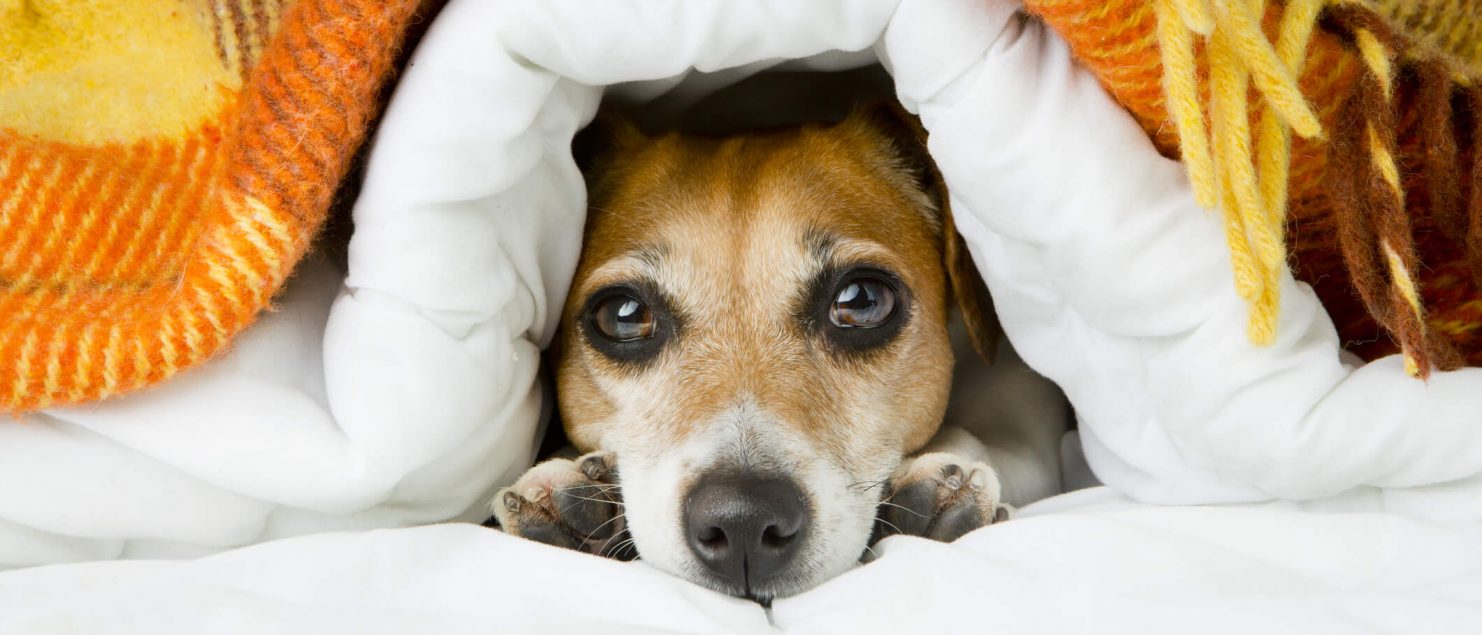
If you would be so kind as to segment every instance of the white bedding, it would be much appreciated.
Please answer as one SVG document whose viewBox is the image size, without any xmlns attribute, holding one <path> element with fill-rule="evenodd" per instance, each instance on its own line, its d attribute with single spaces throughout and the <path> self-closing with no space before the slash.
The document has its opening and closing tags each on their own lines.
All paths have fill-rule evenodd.
<svg viewBox="0 0 1482 635">
<path fill-rule="evenodd" d="M 148 393 L 0 424 L 0 567 L 99 559 L 205 554 L 283 536 L 477 518 L 485 495 L 527 467 L 542 406 L 536 350 L 549 340 L 578 251 L 584 195 L 567 143 L 593 114 L 606 84 L 637 100 L 675 88 L 701 92 L 790 59 L 836 68 L 881 61 L 894 74 L 902 103 L 921 115 L 952 194 L 958 223 L 991 289 L 1005 330 L 1026 362 L 1064 387 L 1078 412 L 1086 454 L 1099 479 L 1138 501 L 1181 504 L 1303 499 L 1312 507 L 1392 514 L 1315 516 L 1259 511 L 1130 508 L 1008 523 L 952 548 L 898 540 L 884 562 L 773 610 L 778 623 L 810 628 L 891 609 L 882 599 L 900 597 L 983 619 L 1065 619 L 1090 629 L 1101 615 L 1127 620 L 1174 620 L 1202 608 L 1230 614 L 1215 626 L 1265 619 L 1238 609 L 1265 602 L 1304 619 L 1431 619 L 1477 597 L 1477 524 L 1482 518 L 1482 369 L 1439 373 L 1426 384 L 1407 378 L 1394 357 L 1359 367 L 1342 363 L 1333 326 L 1308 287 L 1284 276 L 1279 339 L 1264 349 L 1248 343 L 1218 216 L 1195 207 L 1178 164 L 1157 156 L 1143 133 L 1041 25 L 1016 18 L 1006 0 L 451 1 L 405 72 L 375 144 L 344 280 L 323 263 L 306 264 L 288 297 L 226 356 Z M 661 604 L 675 628 L 704 630 L 760 613 L 635 567 L 582 560 L 465 527 L 312 537 L 188 564 L 105 564 L 0 575 L 0 606 L 36 609 L 81 600 L 44 592 L 93 589 L 100 607 L 148 620 L 148 606 L 260 607 L 287 620 L 339 619 L 308 607 L 346 583 L 373 599 L 421 585 L 403 620 L 433 619 L 444 591 L 461 610 L 447 619 L 558 619 L 525 603 L 558 587 L 520 583 L 529 576 L 620 572 L 634 583 L 601 585 L 608 616 L 638 616 Z M 341 598 L 357 621 L 401 605 Z M 187 605 L 115 588 L 114 575 Z M 952 615 L 897 613 L 861 619 L 958 619 Z M 1138 613 L 1154 603 L 1171 612 Z"/>
<path fill-rule="evenodd" d="M 45 567 L 0 575 L 0 632 L 93 633 L 97 632 L 534 633 L 842 633 L 1172 633 L 1459 633 L 1482 622 L 1482 532 L 1477 528 L 1432 526 L 1389 515 L 1358 513 L 1322 514 L 1271 509 L 1159 507 L 1131 503 L 1103 488 L 1075 493 L 1030 507 L 1021 519 L 975 532 L 950 545 L 896 536 L 879 545 L 880 558 L 801 596 L 775 602 L 770 612 L 749 601 L 714 594 L 637 563 L 621 563 L 539 545 L 467 524 L 369 532 L 324 534 L 281 541 L 188 562 L 138 561 Z"/>
</svg>

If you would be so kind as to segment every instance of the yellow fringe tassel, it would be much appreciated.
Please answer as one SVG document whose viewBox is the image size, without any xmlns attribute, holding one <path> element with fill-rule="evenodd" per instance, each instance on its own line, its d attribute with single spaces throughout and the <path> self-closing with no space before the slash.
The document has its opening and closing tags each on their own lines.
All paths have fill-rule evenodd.
<svg viewBox="0 0 1482 635">
<path fill-rule="evenodd" d="M 1198 204 L 1210 209 L 1216 206 L 1216 192 L 1213 166 L 1210 155 L 1209 140 L 1206 136 L 1204 118 L 1198 92 L 1193 36 L 1175 17 L 1175 13 L 1182 14 L 1179 4 L 1191 4 L 1190 0 L 1157 0 L 1158 36 L 1163 59 L 1164 83 L 1168 109 L 1174 120 L 1181 142 L 1181 152 Z"/>
<path fill-rule="evenodd" d="M 1285 0 L 1275 46 L 1260 29 L 1265 0 L 1156 0 L 1159 39 L 1168 109 L 1180 136 L 1180 147 L 1197 203 L 1207 208 L 1219 207 L 1224 216 L 1237 293 L 1251 304 L 1248 334 L 1252 341 L 1264 345 L 1274 341 L 1279 313 L 1279 288 L 1286 265 L 1285 224 L 1292 131 L 1308 139 L 1322 135 L 1320 122 L 1297 85 L 1319 13 L 1328 0 Z M 1196 36 L 1204 37 L 1210 86 L 1208 138 L 1198 87 L 1199 67 L 1194 53 Z M 1260 116 L 1253 138 L 1246 95 L 1252 82 L 1261 95 Z"/>
<path fill-rule="evenodd" d="M 1285 207 L 1288 191 L 1291 134 L 1275 112 L 1268 108 L 1263 110 L 1258 126 L 1257 157 L 1257 168 L 1265 216 L 1264 225 L 1275 243 L 1285 246 Z M 1322 0 L 1288 0 L 1284 9 L 1279 28 L 1276 50 L 1279 61 L 1294 76 L 1300 77 L 1306 62 L 1305 53 L 1323 4 Z M 1276 275 L 1268 281 L 1273 284 L 1279 281 L 1279 269 L 1284 263 L 1265 260 L 1264 264 Z"/>
<path fill-rule="evenodd" d="M 1235 276 L 1235 287 L 1238 294 L 1249 302 L 1255 303 L 1262 294 L 1265 279 L 1259 274 L 1258 264 L 1251 248 L 1250 229 L 1253 219 L 1249 213 L 1249 200 L 1243 195 L 1250 179 L 1239 168 L 1243 156 L 1245 167 L 1250 168 L 1249 128 L 1247 109 L 1248 76 L 1240 64 L 1237 51 L 1227 32 L 1217 25 L 1207 48 L 1211 71 L 1210 82 L 1210 106 L 1217 187 L 1220 193 Z M 1257 325 L 1254 314 L 1250 327 L 1253 334 L 1265 325 Z"/>
</svg>

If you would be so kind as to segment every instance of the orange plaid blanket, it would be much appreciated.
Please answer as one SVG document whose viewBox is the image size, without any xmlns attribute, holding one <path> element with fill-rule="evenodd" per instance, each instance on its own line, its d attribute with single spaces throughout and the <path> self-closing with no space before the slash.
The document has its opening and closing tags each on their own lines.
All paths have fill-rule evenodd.
<svg viewBox="0 0 1482 635">
<path fill-rule="evenodd" d="M 57 0 L 0 0 L 0 209 L 0 411 L 18 411 L 95 400 L 150 385 L 213 356 L 254 321 L 289 275 L 324 221 L 331 199 L 378 109 L 380 92 L 420 3 L 415 0 L 127 0 L 100 3 Z"/>
</svg>

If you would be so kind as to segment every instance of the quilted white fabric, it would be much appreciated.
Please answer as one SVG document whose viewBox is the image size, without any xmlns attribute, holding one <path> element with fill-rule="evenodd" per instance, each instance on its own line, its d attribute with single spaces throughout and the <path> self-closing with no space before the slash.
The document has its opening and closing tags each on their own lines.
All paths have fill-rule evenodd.
<svg viewBox="0 0 1482 635">
<path fill-rule="evenodd" d="M 774 634 L 1140 633 L 1147 634 L 1469 633 L 1482 621 L 1482 534 L 1474 528 L 1432 526 L 1391 515 L 1302 513 L 1272 509 L 1164 507 L 1132 504 L 1102 488 L 1033 504 L 1020 519 L 975 532 L 950 545 L 899 536 L 881 541 L 879 558 L 800 596 L 775 601 L 770 611 L 752 602 L 701 589 L 637 562 L 622 563 L 549 547 L 465 524 L 370 532 L 322 534 L 250 547 L 194 561 L 104 562 L 37 568 L 0 575 L 0 633 L 472 633 L 769 635 Z"/>
<path fill-rule="evenodd" d="M 881 60 L 895 76 L 901 101 L 921 115 L 953 195 L 958 222 L 995 297 L 1006 331 L 1025 360 L 1064 388 L 1080 414 L 1086 452 L 1099 478 L 1135 499 L 1161 503 L 1256 501 L 1278 497 L 1434 519 L 1476 520 L 1482 506 L 1482 369 L 1439 374 L 1425 384 L 1406 378 L 1394 358 L 1355 368 L 1341 363 L 1334 328 L 1308 287 L 1285 278 L 1279 340 L 1265 349 L 1248 343 L 1217 214 L 1196 208 L 1178 165 L 1158 156 L 1140 130 L 1069 57 L 1065 45 L 1003 0 L 634 0 L 626 2 L 452 0 L 417 51 L 377 136 L 344 280 L 324 264 L 306 264 L 281 307 L 239 342 L 231 354 L 153 391 L 93 406 L 55 410 L 0 426 L 0 567 L 122 557 L 195 555 L 294 534 L 475 518 L 480 499 L 528 465 L 544 397 L 535 373 L 538 347 L 549 341 L 579 249 L 584 202 L 580 178 L 567 150 L 570 137 L 593 116 L 604 86 L 616 84 L 631 97 L 653 96 L 674 87 L 699 91 L 794 58 L 831 68 Z"/>
</svg>

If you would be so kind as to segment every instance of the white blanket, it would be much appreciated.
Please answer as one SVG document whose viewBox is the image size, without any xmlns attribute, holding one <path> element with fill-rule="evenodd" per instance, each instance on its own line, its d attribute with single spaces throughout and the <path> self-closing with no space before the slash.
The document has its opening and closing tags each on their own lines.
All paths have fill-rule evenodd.
<svg viewBox="0 0 1482 635">
<path fill-rule="evenodd" d="M 577 255 L 583 211 L 583 186 L 567 150 L 570 136 L 594 114 L 603 86 L 622 82 L 631 97 L 663 93 L 692 69 L 718 72 L 681 86 L 698 91 L 797 57 L 835 66 L 882 61 L 894 75 L 902 102 L 921 114 L 954 198 L 958 222 L 993 293 L 1006 331 L 1027 363 L 1063 386 L 1076 407 L 1090 463 L 1102 480 L 1138 500 L 1166 503 L 1325 499 L 1332 505 L 1432 519 L 1477 521 L 1482 511 L 1482 369 L 1438 374 L 1426 384 L 1405 377 L 1396 358 L 1356 367 L 1341 363 L 1335 330 L 1309 288 L 1285 276 L 1279 340 L 1262 349 L 1245 340 L 1245 306 L 1234 293 L 1219 218 L 1195 206 L 1178 164 L 1158 157 L 1144 135 L 1040 24 L 1019 20 L 1006 0 L 654 0 L 642 2 L 452 0 L 406 71 L 378 137 L 356 218 L 348 278 L 320 264 L 307 264 L 289 297 L 227 356 L 148 393 L 0 424 L 0 566 L 123 557 L 195 555 L 294 534 L 475 518 L 490 488 L 513 479 L 529 462 L 543 398 L 535 373 L 538 347 L 549 340 Z M 433 529 L 326 541 L 353 550 L 406 536 L 471 530 Z M 1271 526 L 1339 530 L 1343 522 L 1282 516 Z M 965 560 L 947 563 L 942 586 L 971 585 Z M 1019 536 L 1031 546 L 1034 523 L 1025 521 L 982 536 Z M 1059 557 L 1047 545 L 1025 553 L 1016 568 Z M 1407 559 L 1390 560 L 1398 577 L 1432 571 Z M 1276 543 L 1266 563 L 1273 568 L 1301 555 Z M 1408 521 L 1365 517 L 1376 536 Z M 900 550 L 942 555 L 941 547 L 905 541 Z M 986 614 L 992 593 L 963 598 Z M 1180 511 L 1142 510 L 1143 518 L 1177 518 Z M 1336 578 L 1319 578 L 1312 588 L 1342 589 Z M 1401 541 L 1385 549 L 1430 549 Z"/>
<path fill-rule="evenodd" d="M 806 633 L 1143 633 L 1458 633 L 1482 623 L 1482 533 L 1475 528 L 1441 528 L 1385 515 L 1136 505 L 1103 489 L 1082 491 L 1030 507 L 1021 519 L 979 530 L 950 545 L 896 536 L 880 543 L 880 558 L 801 596 L 777 601 L 771 609 L 699 588 L 637 563 L 621 563 L 552 548 L 465 524 L 360 533 L 337 533 L 290 539 L 189 562 L 115 562 L 45 567 L 0 575 L 0 633 L 198 632 L 223 633 L 681 633 L 714 634 Z"/>
</svg>

